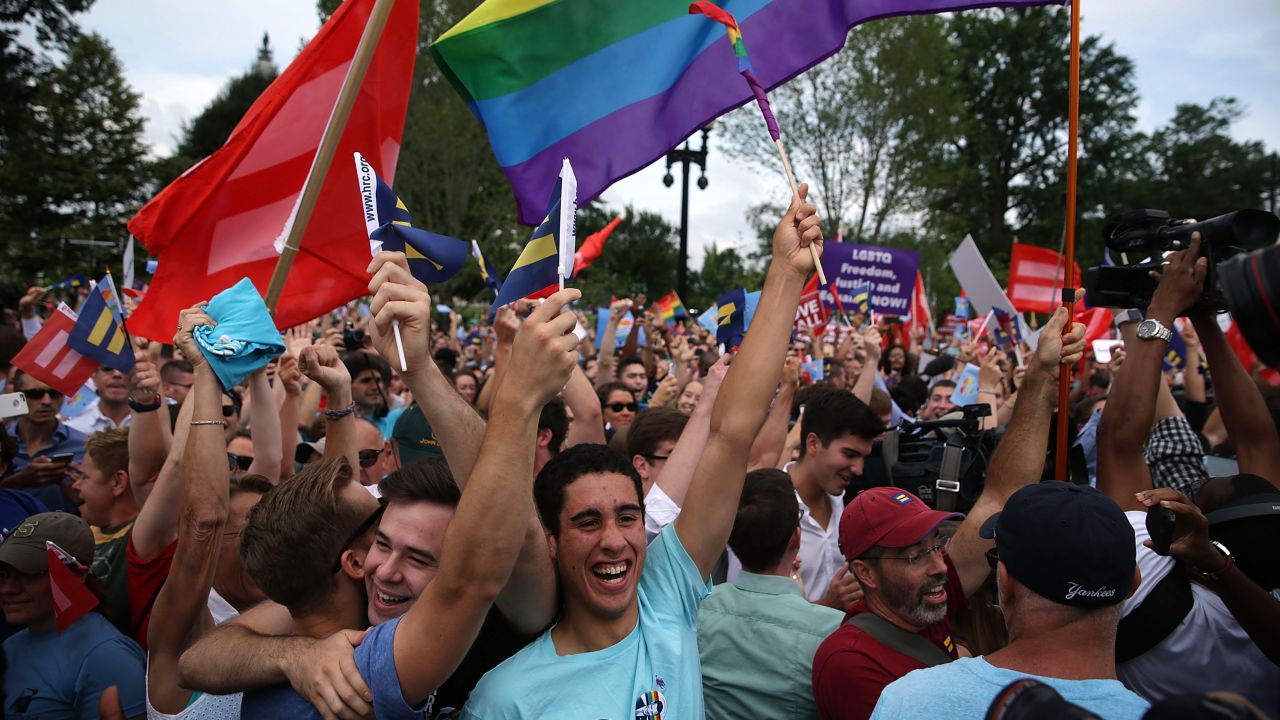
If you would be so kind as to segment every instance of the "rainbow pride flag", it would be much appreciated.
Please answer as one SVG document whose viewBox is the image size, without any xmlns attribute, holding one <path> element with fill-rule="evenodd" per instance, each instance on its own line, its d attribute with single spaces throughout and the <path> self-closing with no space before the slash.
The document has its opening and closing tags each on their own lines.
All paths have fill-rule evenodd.
<svg viewBox="0 0 1280 720">
<path fill-rule="evenodd" d="M 511 183 L 522 224 L 538 225 L 563 159 L 570 158 L 579 180 L 579 203 L 590 202 L 614 182 L 645 167 L 712 120 L 753 98 L 752 89 L 741 79 L 733 45 L 725 42 L 723 26 L 689 13 L 689 0 L 487 0 L 444 34 L 429 48 L 439 67 L 486 128 L 496 158 Z M 725 0 L 720 6 L 735 16 L 743 34 L 749 36 L 755 76 L 766 90 L 773 89 L 840 50 L 850 27 L 868 20 L 895 15 L 945 12 L 980 7 L 1061 4 L 1044 0 Z"/>
<path fill-rule="evenodd" d="M 687 318 L 688 314 L 686 309 L 676 292 L 673 291 L 655 301 L 654 306 L 663 322 L 668 326 L 673 326 L 678 318 Z"/>
</svg>

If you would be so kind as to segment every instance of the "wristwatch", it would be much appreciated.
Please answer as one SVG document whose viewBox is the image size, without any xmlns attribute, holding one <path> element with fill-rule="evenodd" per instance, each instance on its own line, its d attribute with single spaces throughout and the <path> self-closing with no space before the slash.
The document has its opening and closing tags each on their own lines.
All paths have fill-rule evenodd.
<svg viewBox="0 0 1280 720">
<path fill-rule="evenodd" d="M 136 400 L 131 396 L 128 397 L 128 403 L 131 409 L 140 413 L 152 412 L 160 408 L 161 404 L 161 399 L 159 395 L 155 395 L 153 402 L 146 404 L 142 403 Z"/>
<path fill-rule="evenodd" d="M 1137 338 L 1144 340 L 1160 340 L 1168 343 L 1171 339 L 1172 335 L 1172 331 L 1162 323 L 1154 319 L 1146 319 L 1139 324 L 1137 332 Z"/>
</svg>

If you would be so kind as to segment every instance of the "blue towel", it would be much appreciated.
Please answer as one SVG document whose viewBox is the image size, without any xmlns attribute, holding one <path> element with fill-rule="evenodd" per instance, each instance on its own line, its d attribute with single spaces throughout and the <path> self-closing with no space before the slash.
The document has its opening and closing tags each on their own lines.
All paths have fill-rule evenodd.
<svg viewBox="0 0 1280 720">
<path fill-rule="evenodd" d="M 282 339 L 262 298 L 248 278 L 244 278 L 235 285 L 212 298 L 205 308 L 206 313 L 216 322 L 216 326 L 197 326 L 193 332 L 193 337 L 224 388 L 234 387 L 251 374 L 285 351 Z"/>
</svg>

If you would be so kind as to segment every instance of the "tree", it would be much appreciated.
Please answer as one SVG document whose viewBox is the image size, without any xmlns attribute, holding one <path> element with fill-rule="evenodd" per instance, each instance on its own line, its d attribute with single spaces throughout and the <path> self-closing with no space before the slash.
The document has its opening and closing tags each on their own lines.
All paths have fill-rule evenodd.
<svg viewBox="0 0 1280 720">
<path fill-rule="evenodd" d="M 799 180 L 809 181 L 815 199 L 834 236 L 836 228 L 847 224 L 846 238 L 859 242 L 878 242 L 889 224 L 918 206 L 920 174 L 940 139 L 952 101 L 944 82 L 945 22 L 937 16 L 926 15 L 885 19 L 859 26 L 850 31 L 846 47 L 835 56 L 774 91 L 770 97 Z M 734 142 L 726 152 L 781 176 L 783 171 L 775 147 L 765 132 L 753 102 L 723 119 Z"/>
<path fill-rule="evenodd" d="M 1069 44 L 1067 14 L 1062 8 L 1032 8 L 959 13 L 951 19 L 946 81 L 961 100 L 946 145 L 931 165 L 929 226 L 951 245 L 970 232 L 987 258 L 1007 259 L 1013 235 L 1047 246 L 1057 245 L 1062 236 L 1065 214 Z M 1094 237 L 1107 200 L 1132 176 L 1136 133 L 1133 113 L 1137 100 L 1132 62 L 1095 36 L 1082 42 L 1078 199 L 1081 219 L 1077 238 Z M 1082 258 L 1101 255 L 1101 242 L 1081 242 Z"/>
<path fill-rule="evenodd" d="M 677 259 L 678 230 L 660 215 L 647 211 L 638 211 L 630 206 L 619 214 L 599 203 L 592 203 L 579 209 L 576 225 L 579 240 L 603 227 L 616 215 L 621 214 L 625 218 L 609 237 L 599 258 L 573 281 L 573 285 L 581 289 L 586 300 L 599 306 L 608 306 L 611 296 L 628 296 L 643 292 L 651 301 L 675 289 Z"/>
<path fill-rule="evenodd" d="M 740 286 L 751 292 L 760 289 L 763 281 L 763 271 L 735 248 L 730 247 L 722 250 L 714 244 L 706 248 L 701 270 L 694 279 L 692 297 L 683 299 L 691 307 L 706 309 L 715 304 L 721 295 Z"/>
<path fill-rule="evenodd" d="M 5 270 L 20 279 L 33 279 L 46 273 L 57 274 L 71 269 L 96 271 L 95 262 L 115 257 L 126 232 L 125 223 L 146 196 L 142 182 L 147 159 L 138 96 L 124 80 L 122 68 L 111 47 L 99 35 L 81 35 L 68 47 L 65 62 L 39 75 L 30 111 L 39 134 L 26 137 L 24 143 L 9 148 L 7 167 L 22 170 L 20 179 L 6 172 L 6 180 L 22 180 L 9 188 L 13 193 L 3 231 L 11 259 Z M 81 240 L 114 242 L 118 247 L 95 258 L 91 247 L 87 265 L 84 255 L 71 252 L 66 243 Z"/>
</svg>

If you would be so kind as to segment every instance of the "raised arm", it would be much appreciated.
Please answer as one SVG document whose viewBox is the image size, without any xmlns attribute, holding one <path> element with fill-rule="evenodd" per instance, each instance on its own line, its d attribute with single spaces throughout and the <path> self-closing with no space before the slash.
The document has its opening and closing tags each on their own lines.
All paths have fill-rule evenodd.
<svg viewBox="0 0 1280 720">
<path fill-rule="evenodd" d="M 801 290 L 809 273 L 815 269 L 809 246 L 822 247 L 822 234 L 814 205 L 805 203 L 808 185 L 802 185 L 774 233 L 772 257 L 756 312 L 738 356 L 734 359 L 712 411 L 710 435 L 694 476 L 683 510 L 675 522 L 676 532 L 703 577 L 707 577 L 722 553 L 734 521 L 745 476 L 750 447 L 763 422 L 782 371 Z"/>
<path fill-rule="evenodd" d="M 162 387 L 158 369 L 145 350 L 135 350 L 135 367 L 130 380 L 131 384 L 130 395 L 133 400 L 141 404 L 160 403 L 159 409 L 143 412 L 131 409 L 130 432 L 128 440 L 129 460 L 129 479 L 135 500 L 139 508 L 143 507 L 165 462 L 172 439 L 169 418 L 162 393 Z"/>
<path fill-rule="evenodd" d="M 1135 499 L 1136 493 L 1152 489 L 1152 478 L 1142 450 L 1154 422 L 1159 385 L 1164 382 L 1160 365 L 1167 350 L 1167 342 L 1157 339 L 1136 339 L 1126 344 L 1124 366 L 1111 383 L 1108 400 L 1097 429 L 1097 487 L 1125 510 L 1144 510 Z M 1200 295 L 1208 260 L 1199 257 L 1200 237 L 1194 234 L 1190 250 L 1172 254 L 1148 309 L 1147 318 L 1157 320 L 1173 331 L 1174 318 Z"/>
<path fill-rule="evenodd" d="M 1060 307 L 1044 327 L 1036 352 L 1031 358 L 1014 415 L 988 467 L 983 491 L 957 531 L 951 543 L 949 553 L 967 596 L 976 591 L 991 572 L 985 553 L 994 543 L 978 536 L 979 527 L 993 514 L 1001 510 L 1009 497 L 1021 487 L 1039 482 L 1045 465 L 1050 423 L 1058 386 L 1058 376 L 1081 358 L 1086 347 L 1083 324 L 1075 323 L 1067 336 L 1062 332 L 1070 319 L 1065 307 Z"/>
<path fill-rule="evenodd" d="M 1228 344 L 1215 319 L 1208 315 L 1196 315 L 1192 320 L 1208 362 L 1221 418 L 1236 449 L 1240 472 L 1256 474 L 1280 488 L 1280 444 L 1275 423 L 1257 386 Z M 1189 356 L 1187 373 L 1194 372 L 1193 363 Z"/>
<path fill-rule="evenodd" d="M 250 375 L 248 385 L 249 393 L 253 401 L 250 407 L 250 424 L 252 431 L 251 437 L 254 450 L 254 459 L 249 469 L 250 473 L 262 475 L 275 484 L 279 481 L 281 465 L 284 459 L 281 439 L 282 432 L 278 407 L 267 378 L 266 369 L 262 368 Z M 294 454 L 290 453 L 287 456 L 290 462 Z"/>
<path fill-rule="evenodd" d="M 193 403 L 184 402 L 179 411 L 173 431 L 169 452 L 148 495 L 146 502 L 139 505 L 140 509 L 131 534 L 134 555 L 144 562 L 154 559 L 175 539 L 178 529 L 181 494 L 181 479 L 180 474 L 194 410 Z M 164 411 L 163 424 L 167 427 L 168 412 Z M 140 430 L 135 426 L 130 433 L 131 437 Z M 225 467 L 225 451 L 219 466 Z M 221 418 L 221 400 L 216 417 Z M 159 415 L 161 410 L 148 414 Z"/>
<path fill-rule="evenodd" d="M 152 705 L 163 713 L 178 713 L 189 703 L 191 692 L 179 686 L 178 666 L 181 651 L 189 641 L 211 626 L 207 604 L 229 511 L 229 473 L 226 467 L 226 439 L 221 421 L 221 389 L 218 380 L 191 337 L 191 331 L 197 325 L 214 325 L 213 321 L 198 307 L 182 311 L 179 321 L 180 330 L 174 342 L 192 362 L 194 376 L 193 385 L 184 406 L 191 406 L 196 426 L 188 419 L 184 424 L 191 429 L 181 470 L 181 511 L 176 514 L 178 519 L 177 548 L 167 577 L 155 601 L 147 638 L 148 643 L 147 692 Z"/>
<path fill-rule="evenodd" d="M 495 522 L 495 511 L 521 521 L 533 512 L 532 479 L 538 417 L 542 407 L 563 388 L 576 361 L 577 338 L 573 333 L 575 316 L 559 311 L 581 294 L 572 288 L 553 295 L 524 322 L 513 347 L 510 370 L 521 382 L 504 382 L 499 386 L 474 472 L 447 530 L 438 574 L 401 621 L 394 639 L 394 660 L 404 699 L 416 707 L 452 674 L 471 646 L 493 601 L 506 584 L 526 536 L 524 522 Z M 406 305 L 415 306 L 382 286 L 372 302 L 379 334 L 386 335 L 392 318 L 410 314 Z"/>
<path fill-rule="evenodd" d="M 881 336 L 876 326 L 868 326 L 863 332 L 863 350 L 866 358 L 863 367 L 863 371 L 859 374 L 853 389 L 853 395 L 869 406 L 878 375 L 876 371 L 881 358 Z M 850 332 L 848 337 L 853 338 L 854 334 Z"/>
<path fill-rule="evenodd" d="M 279 404 L 279 421 L 281 432 L 281 466 L 278 479 L 271 478 L 273 482 L 280 482 L 292 476 L 295 464 L 294 459 L 297 444 L 300 406 L 302 391 L 302 376 L 298 368 L 296 356 L 289 354 L 281 356 L 277 374 L 277 380 L 283 396 Z"/>
<path fill-rule="evenodd" d="M 710 433 L 710 419 L 715 402 L 732 357 L 727 353 L 718 358 L 708 371 L 703 388 L 703 393 L 670 455 L 656 483 L 662 490 L 678 507 L 683 507 L 691 482 Z"/>
<path fill-rule="evenodd" d="M 564 401 L 573 414 L 573 420 L 565 440 L 565 448 L 585 443 L 604 444 L 605 440 L 600 402 L 589 380 L 580 366 L 575 366 L 568 383 L 563 390 Z"/>
<path fill-rule="evenodd" d="M 785 447 L 791 410 L 799 382 L 799 357 L 790 355 L 785 361 L 783 378 L 763 426 L 752 444 L 748 462 L 748 472 L 761 468 L 772 468 L 777 465 Z"/>
<path fill-rule="evenodd" d="M 380 253 L 373 262 L 380 263 L 369 286 L 375 297 L 370 308 L 375 312 L 387 306 L 390 317 L 399 319 L 406 355 L 423 358 L 402 375 L 435 433 L 451 473 L 465 497 L 481 451 L 486 425 L 474 408 L 465 401 L 434 363 L 426 359 L 430 340 L 429 319 L 432 306 L 427 288 L 409 273 L 404 255 L 399 253 Z M 507 584 L 498 599 L 498 607 L 512 624 L 524 633 L 537 633 L 554 619 L 556 599 L 555 579 L 541 525 L 531 507 L 526 515 L 524 547 Z M 382 353 L 394 353 L 394 339 L 381 322 L 372 326 L 375 346 Z M 513 390 L 524 387 L 523 369 L 517 368 Z M 502 380 L 495 375 L 496 393 L 502 393 Z M 534 425 L 542 408 L 539 404 Z M 576 361 L 576 339 L 575 335 L 574 356 Z M 575 320 L 570 312 L 567 320 Z M 503 361 L 511 365 L 511 357 Z M 493 508 L 505 507 L 501 502 Z"/>
<path fill-rule="evenodd" d="M 630 310 L 632 302 L 630 299 L 619 299 L 611 303 L 609 316 L 599 350 L 596 386 L 598 387 L 614 380 L 616 365 L 615 351 L 618 325 L 622 317 Z"/>
<path fill-rule="evenodd" d="M 326 428 L 324 457 L 345 457 L 353 468 L 358 467 L 357 435 L 355 427 L 350 374 L 340 359 L 334 346 L 322 343 L 303 349 L 299 359 L 299 370 L 321 388 L 327 397 L 327 413 L 343 414 L 339 417 L 326 416 Z"/>
</svg>

